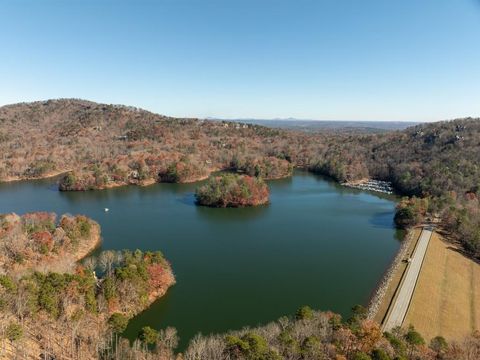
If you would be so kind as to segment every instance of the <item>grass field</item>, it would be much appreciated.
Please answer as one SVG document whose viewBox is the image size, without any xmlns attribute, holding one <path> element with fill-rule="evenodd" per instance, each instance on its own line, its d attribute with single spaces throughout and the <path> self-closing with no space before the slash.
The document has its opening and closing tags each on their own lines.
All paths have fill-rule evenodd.
<svg viewBox="0 0 480 360">
<path fill-rule="evenodd" d="M 404 326 L 411 324 L 428 340 L 438 335 L 444 336 L 448 341 L 459 340 L 476 330 L 480 330 L 480 265 L 457 252 L 451 244 L 444 242 L 438 233 L 433 233 L 408 312 L 404 321 Z"/>
</svg>

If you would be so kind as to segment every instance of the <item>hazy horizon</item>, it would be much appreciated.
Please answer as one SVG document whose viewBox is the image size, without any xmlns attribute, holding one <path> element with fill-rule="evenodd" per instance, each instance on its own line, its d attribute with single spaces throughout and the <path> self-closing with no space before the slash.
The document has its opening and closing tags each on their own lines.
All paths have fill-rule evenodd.
<svg viewBox="0 0 480 360">
<path fill-rule="evenodd" d="M 211 116 L 203 117 L 193 116 L 190 118 L 197 118 L 203 120 L 233 121 L 284 121 L 286 122 L 290 121 L 309 122 L 364 122 L 368 123 L 370 122 L 415 123 L 422 123 L 428 121 L 410 120 L 391 120 L 379 119 L 375 120 L 363 119 L 318 119 L 296 118 L 292 117 L 278 118 L 244 117 L 219 117 Z M 36 100 L 26 101 L 19 101 L 14 103 L 4 104 L 0 104 L 0 107 L 5 106 L 10 106 L 20 104 L 26 104 L 30 103 L 63 100 L 76 100 L 97 103 L 102 103 L 91 99 L 69 98 L 55 98 L 53 99 Z M 137 106 L 117 103 L 104 103 L 108 105 L 132 107 L 158 114 L 166 116 L 183 118 L 181 116 L 175 116 L 143 108 Z M 455 120 L 453 119 L 439 119 L 434 121 Z"/>
<path fill-rule="evenodd" d="M 318 119 L 296 118 L 292 117 L 280 118 L 270 118 L 248 117 L 232 117 L 228 118 L 220 117 L 207 117 L 203 119 L 212 120 L 239 121 L 246 121 L 250 120 L 261 121 L 302 121 L 307 122 L 311 121 L 313 122 L 317 121 L 318 122 L 392 122 L 413 123 L 424 122 L 426 121 L 408 120 L 389 120 L 379 119 L 375 120 L 363 119 Z M 448 120 L 454 120 L 452 119 L 440 119 L 437 121 Z"/>
</svg>

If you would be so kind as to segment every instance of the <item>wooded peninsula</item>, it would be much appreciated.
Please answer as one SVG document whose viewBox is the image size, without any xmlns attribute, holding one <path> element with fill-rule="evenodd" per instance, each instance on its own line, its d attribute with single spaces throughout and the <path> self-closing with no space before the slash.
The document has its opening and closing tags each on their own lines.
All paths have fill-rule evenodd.
<svg viewBox="0 0 480 360">
<path fill-rule="evenodd" d="M 99 256 L 81 261 L 100 244 L 100 227 L 96 222 L 83 216 L 63 215 L 58 222 L 54 213 L 29 213 L 22 216 L 11 214 L 0 215 L 0 311 L 1 321 L 0 330 L 1 338 L 0 355 L 3 359 L 16 353 L 28 357 L 47 359 L 58 358 L 62 354 L 67 358 L 94 358 L 98 355 L 111 356 L 112 349 L 117 346 L 118 337 L 112 337 L 113 332 L 122 332 L 131 317 L 148 307 L 152 302 L 162 296 L 175 281 L 171 267 L 160 252 L 124 251 L 104 251 Z M 22 339 L 23 349 L 17 349 L 19 339 Z M 101 271 L 101 276 L 97 278 L 96 271 Z"/>
</svg>

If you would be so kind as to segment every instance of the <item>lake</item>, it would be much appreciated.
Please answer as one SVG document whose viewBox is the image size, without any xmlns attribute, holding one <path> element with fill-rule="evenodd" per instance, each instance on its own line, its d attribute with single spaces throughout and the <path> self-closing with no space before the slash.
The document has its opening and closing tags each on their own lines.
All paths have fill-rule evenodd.
<svg viewBox="0 0 480 360">
<path fill-rule="evenodd" d="M 219 209 L 199 207 L 194 204 L 194 191 L 197 184 L 157 184 L 147 187 L 125 187 L 99 191 L 72 193 L 58 192 L 54 179 L 0 184 L 0 212 L 52 211 L 58 213 L 85 214 L 101 224 L 104 249 L 128 249 L 161 250 L 172 265 L 177 281 L 167 294 L 130 322 L 125 335 L 133 339 L 142 327 L 147 325 L 155 328 L 176 327 L 181 338 L 180 349 L 198 332 L 206 334 L 262 324 L 293 313 L 302 305 L 308 305 L 316 309 L 329 310 L 348 316 L 351 307 L 356 304 L 367 304 L 372 293 L 400 246 L 401 233 L 395 230 L 393 223 L 395 197 L 373 194 L 342 187 L 322 177 L 303 172 L 295 172 L 293 178 L 269 182 L 271 193 L 270 204 L 264 207 L 236 209 Z M 103 208 L 111 209 L 107 214 Z"/>
</svg>

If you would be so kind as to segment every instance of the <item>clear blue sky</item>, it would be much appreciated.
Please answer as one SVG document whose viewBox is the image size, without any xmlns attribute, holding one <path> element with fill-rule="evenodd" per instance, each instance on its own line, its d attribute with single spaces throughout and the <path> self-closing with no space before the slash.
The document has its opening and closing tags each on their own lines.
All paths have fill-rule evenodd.
<svg viewBox="0 0 480 360">
<path fill-rule="evenodd" d="M 126 104 L 173 116 L 255 117 L 260 118 L 291 117 L 313 119 L 409 120 L 427 121 L 466 116 L 480 116 L 480 0 L 200 0 L 117 1 L 97 0 L 29 0 L 0 0 L 0 104 L 64 97 L 76 97 L 101 102 Z"/>
</svg>

